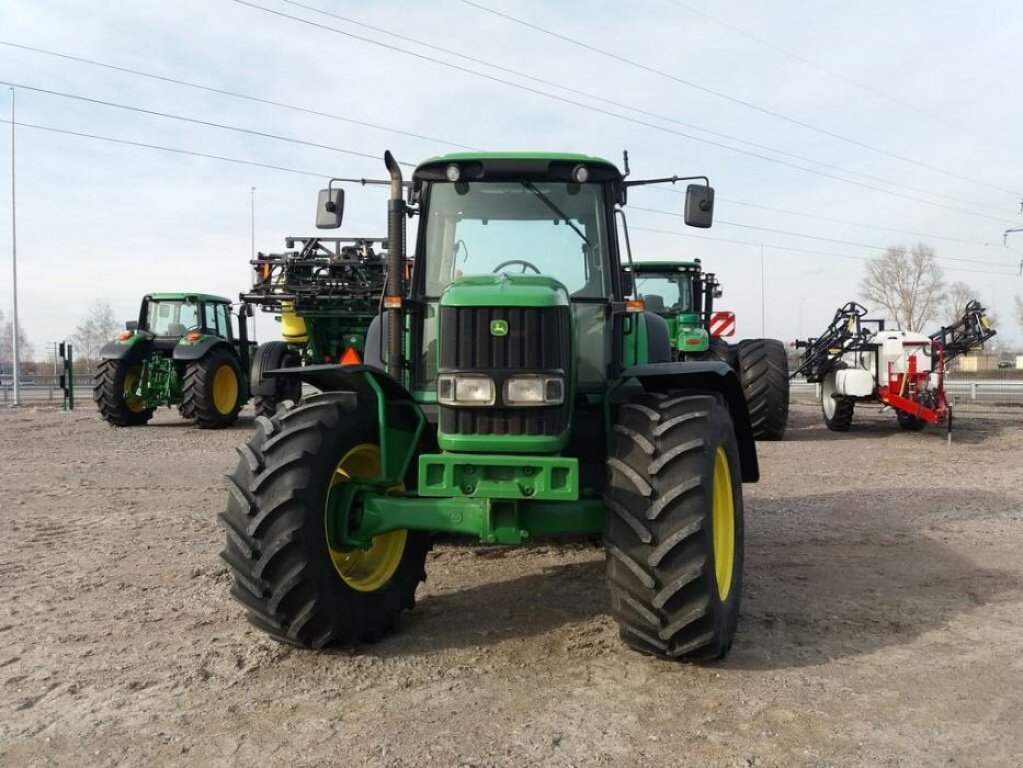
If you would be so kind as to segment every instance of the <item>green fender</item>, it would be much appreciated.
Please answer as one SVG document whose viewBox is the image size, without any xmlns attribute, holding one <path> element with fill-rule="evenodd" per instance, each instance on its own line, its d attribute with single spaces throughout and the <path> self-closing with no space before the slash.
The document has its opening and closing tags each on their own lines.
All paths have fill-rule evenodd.
<svg viewBox="0 0 1023 768">
<path fill-rule="evenodd" d="M 214 335 L 204 335 L 195 342 L 187 341 L 184 336 L 176 345 L 173 350 L 172 358 L 177 361 L 190 361 L 197 360 L 203 357 L 215 347 L 222 346 L 236 354 L 233 346 L 221 337 Z"/>
<path fill-rule="evenodd" d="M 685 390 L 716 393 L 723 397 L 729 410 L 735 431 L 740 455 L 742 482 L 755 482 L 759 480 L 759 464 L 746 399 L 738 377 L 734 370 L 725 363 L 717 361 L 692 361 L 638 365 L 625 368 L 621 375 L 626 386 L 631 379 L 648 391 Z"/>
<path fill-rule="evenodd" d="M 123 360 L 127 362 L 135 362 L 146 359 L 149 355 L 152 347 L 152 336 L 145 333 L 137 332 L 127 339 L 111 341 L 102 347 L 99 354 L 101 360 Z"/>
<path fill-rule="evenodd" d="M 418 449 L 427 421 L 421 408 L 402 384 L 377 367 L 361 364 L 357 365 L 320 365 L 278 369 L 267 371 L 263 374 L 270 377 L 288 376 L 296 378 L 323 392 L 348 392 L 357 395 L 361 407 L 374 407 L 377 415 L 381 456 L 381 475 L 365 483 L 390 488 L 404 481 Z"/>
</svg>

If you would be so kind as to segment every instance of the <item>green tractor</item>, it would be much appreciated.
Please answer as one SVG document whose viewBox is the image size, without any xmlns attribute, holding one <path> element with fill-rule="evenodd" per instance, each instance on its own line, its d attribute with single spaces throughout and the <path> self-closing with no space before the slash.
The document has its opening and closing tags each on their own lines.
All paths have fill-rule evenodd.
<svg viewBox="0 0 1023 768">
<path fill-rule="evenodd" d="M 147 424 L 157 407 L 177 405 L 182 416 L 202 428 L 228 427 L 237 420 L 239 411 L 249 398 L 248 373 L 253 344 L 248 339 L 246 318 L 251 315 L 251 308 L 243 304 L 238 314 L 238 337 L 233 334 L 230 299 L 199 293 L 154 293 L 143 297 L 138 320 L 126 322 L 126 330 L 102 348 L 94 385 L 94 397 L 101 415 L 110 424 L 121 427 Z"/>
<path fill-rule="evenodd" d="M 387 286 L 381 312 L 368 329 L 364 364 L 305 366 L 271 373 L 307 383 L 320 392 L 260 418 L 229 481 L 223 557 L 233 577 L 232 591 L 254 625 L 282 642 L 308 648 L 373 641 L 395 627 L 401 613 L 412 607 L 435 533 L 469 535 L 486 544 L 517 544 L 543 537 L 603 535 L 611 609 L 625 643 L 640 652 L 674 660 L 720 659 L 731 647 L 739 618 L 744 558 L 743 483 L 759 479 L 757 453 L 742 387 L 734 370 L 720 361 L 673 361 L 666 322 L 625 290 L 623 265 L 631 262 L 621 209 L 631 185 L 680 182 L 680 177 L 634 181 L 605 159 L 573 154 L 463 153 L 426 160 L 405 183 L 396 160 L 386 152 L 389 182 Z M 685 193 L 685 222 L 692 227 L 711 226 L 714 192 L 704 176 Z M 344 178 L 320 193 L 319 223 L 339 227 L 342 215 Z M 402 273 L 406 217 L 419 217 L 414 266 L 408 286 Z"/>
<path fill-rule="evenodd" d="M 737 371 L 746 398 L 755 440 L 782 440 L 787 427 L 789 406 L 788 356 L 784 343 L 775 339 L 744 339 L 733 346 L 722 337 L 734 335 L 735 313 L 714 311 L 714 300 L 722 295 L 721 285 L 713 273 L 703 272 L 699 258 L 692 261 L 637 261 L 625 269 L 633 277 L 636 295 L 644 300 L 647 310 L 656 313 L 667 322 L 674 360 L 721 360 Z"/>
<path fill-rule="evenodd" d="M 267 372 L 278 368 L 327 363 L 359 363 L 365 354 L 365 338 L 371 321 L 379 314 L 385 279 L 385 256 L 375 248 L 386 248 L 386 241 L 380 238 L 288 237 L 285 241 L 287 250 L 283 253 L 260 254 L 253 260 L 254 280 L 250 292 L 241 295 L 241 300 L 276 315 L 281 327 L 283 339 L 263 343 L 254 352 L 250 374 L 254 407 L 257 415 L 272 416 L 280 403 L 286 400 L 297 401 L 301 398 L 301 383 L 295 378 L 268 376 Z"/>
</svg>

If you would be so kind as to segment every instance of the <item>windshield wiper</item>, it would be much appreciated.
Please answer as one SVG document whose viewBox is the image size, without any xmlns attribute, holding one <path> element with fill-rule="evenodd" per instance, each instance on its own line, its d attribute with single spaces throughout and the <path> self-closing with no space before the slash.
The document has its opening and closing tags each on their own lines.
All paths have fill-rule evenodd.
<svg viewBox="0 0 1023 768">
<path fill-rule="evenodd" d="M 570 227 L 584 242 L 588 246 L 592 246 L 592 244 L 582 231 L 575 225 L 563 211 L 530 181 L 522 180 L 520 184 L 540 198 L 544 204 Z"/>
</svg>

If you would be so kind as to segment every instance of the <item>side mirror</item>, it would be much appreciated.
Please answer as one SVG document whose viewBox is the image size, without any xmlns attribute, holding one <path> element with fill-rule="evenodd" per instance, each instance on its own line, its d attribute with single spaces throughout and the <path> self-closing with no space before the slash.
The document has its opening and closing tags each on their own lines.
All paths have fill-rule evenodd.
<svg viewBox="0 0 1023 768">
<path fill-rule="evenodd" d="M 714 194 L 714 189 L 710 186 L 695 184 L 690 184 L 687 188 L 685 197 L 684 220 L 687 226 L 702 228 L 710 228 L 713 220 Z"/>
<path fill-rule="evenodd" d="M 134 332 L 138 330 L 138 320 L 130 320 L 125 322 L 125 329 L 128 331 Z"/>
<path fill-rule="evenodd" d="M 634 280 L 631 272 L 623 270 L 621 274 L 623 296 L 631 296 L 634 292 Z"/>
<path fill-rule="evenodd" d="M 318 198 L 316 221 L 316 227 L 320 229 L 334 229 L 339 228 L 342 220 L 344 203 L 344 191 L 338 187 L 320 190 Z"/>
</svg>

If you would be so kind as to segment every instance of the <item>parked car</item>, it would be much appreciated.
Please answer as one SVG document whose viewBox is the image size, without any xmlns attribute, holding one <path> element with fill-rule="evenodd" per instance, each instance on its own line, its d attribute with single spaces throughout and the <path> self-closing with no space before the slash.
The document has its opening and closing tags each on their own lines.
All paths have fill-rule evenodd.
<svg viewBox="0 0 1023 768">
<path fill-rule="evenodd" d="M 1015 367 L 1014 362 L 1010 360 L 1003 360 L 999 361 L 997 365 L 998 369 L 1011 369 Z"/>
</svg>

